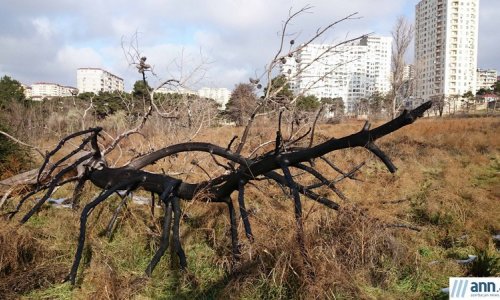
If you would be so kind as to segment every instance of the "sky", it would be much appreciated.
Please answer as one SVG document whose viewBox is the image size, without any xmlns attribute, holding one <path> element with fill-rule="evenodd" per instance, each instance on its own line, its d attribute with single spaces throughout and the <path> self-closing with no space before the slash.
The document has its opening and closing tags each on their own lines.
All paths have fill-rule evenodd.
<svg viewBox="0 0 500 300">
<path fill-rule="evenodd" d="M 286 39 L 293 39 L 298 43 L 307 39 L 319 29 L 352 13 L 358 18 L 341 22 L 321 38 L 318 42 L 333 43 L 364 34 L 389 35 L 398 16 L 405 16 L 413 22 L 416 0 L 204 0 L 144 0 L 140 1 L 118 0 L 0 0 L 0 76 L 7 75 L 27 85 L 37 82 L 49 82 L 76 87 L 76 69 L 83 67 L 99 67 L 125 79 L 126 89 L 130 89 L 140 77 L 131 60 L 137 53 L 147 57 L 147 62 L 152 65 L 155 75 L 150 74 L 148 80 L 152 86 L 171 78 L 183 79 L 189 87 L 196 89 L 203 86 L 232 88 L 239 83 L 262 74 L 278 48 L 282 25 L 290 13 L 309 5 L 311 9 L 292 20 Z M 500 27 L 500 0 L 480 0 L 479 53 L 477 67 L 500 70 L 500 36 L 496 32 Z"/>
</svg>

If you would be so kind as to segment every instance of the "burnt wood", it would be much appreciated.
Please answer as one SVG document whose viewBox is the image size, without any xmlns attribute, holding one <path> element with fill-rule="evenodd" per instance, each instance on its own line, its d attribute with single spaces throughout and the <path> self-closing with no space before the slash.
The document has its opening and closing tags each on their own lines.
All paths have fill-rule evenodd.
<svg viewBox="0 0 500 300">
<path fill-rule="evenodd" d="M 322 156 L 337 150 L 358 147 L 362 147 L 371 152 L 382 161 L 390 172 L 394 173 L 397 169 L 388 156 L 376 145 L 375 141 L 413 122 L 432 106 L 432 102 L 427 102 L 413 110 L 404 112 L 398 117 L 372 130 L 368 122 L 359 132 L 338 139 L 332 138 L 315 146 L 303 148 L 294 143 L 303 139 L 305 135 L 285 145 L 281 131 L 281 119 L 280 117 L 274 150 L 254 158 L 244 157 L 241 153 L 242 141 L 235 152 L 230 151 L 235 138 L 225 148 L 210 143 L 198 142 L 181 143 L 169 146 L 137 158 L 125 166 L 116 168 L 108 167 L 97 142 L 101 128 L 94 128 L 74 133 L 62 139 L 54 149 L 49 152 L 38 173 L 35 190 L 23 197 L 10 217 L 14 216 L 28 199 L 38 192 L 45 191 L 45 195 L 36 203 L 19 222 L 25 223 L 37 212 L 57 187 L 68 182 L 77 181 L 72 200 L 76 208 L 85 183 L 89 182 L 102 189 L 102 193 L 83 207 L 80 218 L 80 229 L 74 261 L 67 279 L 74 285 L 84 247 L 88 219 L 95 207 L 104 201 L 115 192 L 122 191 L 131 192 L 138 189 L 149 191 L 154 199 L 155 193 L 164 204 L 164 212 L 162 232 L 158 248 L 145 272 L 150 276 L 169 245 L 177 255 L 182 269 L 187 267 L 186 257 L 182 246 L 180 232 L 180 222 L 182 214 L 180 200 L 189 201 L 195 200 L 200 193 L 204 194 L 203 201 L 220 202 L 227 204 L 230 223 L 231 250 L 235 263 L 241 258 L 238 236 L 238 216 L 230 195 L 234 192 L 238 192 L 237 202 L 247 238 L 252 242 L 254 238 L 245 201 L 245 185 L 257 180 L 267 179 L 273 181 L 287 193 L 293 201 L 298 245 L 305 264 L 308 260 L 303 225 L 301 195 L 334 210 L 340 207 L 338 203 L 314 193 L 312 189 L 320 187 L 328 187 L 342 200 L 346 200 L 344 194 L 335 187 L 335 183 L 346 178 L 355 179 L 354 175 L 365 163 L 360 164 L 350 171 L 342 171 Z M 142 170 L 146 166 L 153 164 L 161 159 L 185 152 L 202 152 L 209 153 L 218 166 L 224 167 L 226 171 L 224 175 L 197 183 L 186 182 L 165 174 L 158 174 Z M 50 160 L 68 140 L 84 136 L 80 145 L 70 153 L 45 170 Z M 314 159 L 323 159 L 337 172 L 341 174 L 341 179 L 332 180 L 315 169 Z M 294 178 L 292 170 L 302 170 L 316 178 L 320 182 L 309 186 L 302 185 Z M 61 164 L 85 149 L 90 146 L 92 152 L 79 157 L 76 161 L 52 175 Z M 74 179 L 64 180 L 64 176 L 78 168 L 83 168 L 83 172 Z M 227 166 L 220 164 L 216 157 L 225 159 L 229 162 Z M 246 130 L 242 140 L 246 140 L 248 134 Z M 113 219 L 110 226 L 112 230 Z M 173 241 L 169 242 L 171 236 Z"/>
</svg>

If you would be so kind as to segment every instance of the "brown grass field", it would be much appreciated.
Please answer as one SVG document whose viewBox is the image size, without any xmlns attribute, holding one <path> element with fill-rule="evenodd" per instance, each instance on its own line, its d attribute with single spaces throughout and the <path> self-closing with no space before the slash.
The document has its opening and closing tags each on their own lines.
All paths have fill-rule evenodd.
<svg viewBox="0 0 500 300">
<path fill-rule="evenodd" d="M 126 211 L 120 215 L 114 235 L 109 239 L 101 234 L 119 200 L 115 197 L 106 202 L 93 214 L 90 222 L 84 258 L 75 288 L 61 281 L 69 270 L 75 251 L 80 215 L 72 210 L 47 207 L 20 228 L 15 221 L 0 220 L 0 299 L 338 299 L 448 299 L 440 290 L 448 285 L 448 277 L 474 275 L 477 269 L 491 267 L 492 272 L 498 272 L 499 253 L 492 239 L 493 234 L 500 234 L 500 118 L 486 118 L 422 119 L 378 141 L 378 145 L 389 154 L 399 171 L 391 175 L 374 156 L 363 149 L 351 149 L 332 153 L 328 156 L 340 167 L 346 170 L 363 161 L 367 162 L 357 177 L 360 181 L 344 180 L 338 186 L 350 200 L 344 202 L 327 189 L 318 189 L 319 193 L 340 202 L 342 208 L 337 213 L 304 198 L 304 221 L 307 251 L 312 266 L 305 268 L 296 243 L 292 201 L 276 185 L 263 180 L 248 188 L 247 202 L 256 242 L 250 243 L 245 239 L 243 229 L 239 230 L 243 253 L 241 265 L 234 273 L 228 269 L 231 257 L 228 216 L 224 205 L 202 201 L 184 202 L 181 238 L 188 260 L 188 270 L 180 273 L 175 255 L 166 255 L 160 262 L 150 279 L 143 273 L 159 242 L 161 208 L 152 218 L 149 207 L 130 203 Z M 123 144 L 123 152 L 115 151 L 116 164 L 124 163 L 136 153 L 186 140 L 186 134 L 173 132 L 166 133 L 152 122 L 145 130 L 146 139 L 137 135 Z M 194 160 L 214 174 L 220 174 L 210 157 L 199 154 L 187 154 L 155 164 L 153 171 L 182 172 L 178 176 L 188 181 L 199 181 L 207 178 L 204 172 L 190 162 Z M 201 130 L 195 139 L 225 146 L 233 135 L 241 134 L 241 127 L 216 127 Z M 352 133 L 363 127 L 361 122 L 353 121 L 336 125 L 322 125 L 318 127 L 315 142 Z M 255 126 L 248 150 L 275 137 L 274 124 Z M 484 254 L 474 266 L 461 266 L 454 261 L 478 253 Z M 99 191 L 87 185 L 84 201 L 89 201 Z M 331 178 L 338 176 L 319 161 L 316 166 Z M 388 226 L 386 224 L 401 224 L 417 227 L 420 231 Z M 69 188 L 61 188 L 55 198 L 69 195 Z M 56 138 L 47 140 L 47 146 L 56 143 Z M 302 182 L 313 182 L 312 178 L 303 177 Z M 4 210 L 17 202 L 11 199 Z M 311 269 L 315 276 L 303 276 Z"/>
</svg>

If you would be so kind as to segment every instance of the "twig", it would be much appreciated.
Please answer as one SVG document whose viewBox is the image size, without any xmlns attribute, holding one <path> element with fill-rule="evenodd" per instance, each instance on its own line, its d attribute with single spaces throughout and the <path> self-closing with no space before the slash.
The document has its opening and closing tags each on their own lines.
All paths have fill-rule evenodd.
<svg viewBox="0 0 500 300">
<path fill-rule="evenodd" d="M 0 201 L 0 210 L 9 196 L 15 189 L 15 187 L 14 187 L 10 189 L 6 192 L 5 193 Z"/>
<path fill-rule="evenodd" d="M 238 137 L 236 134 L 234 137 L 233 135 L 233 137 L 229 143 L 226 149 L 228 151 L 232 150 L 231 149 L 231 147 L 233 143 Z"/>
<path fill-rule="evenodd" d="M 205 115 L 203 113 L 202 119 L 198 128 L 194 134 L 190 137 L 188 141 L 192 141 L 198 134 L 203 126 L 204 119 Z"/>
<path fill-rule="evenodd" d="M 318 120 L 321 113 L 324 108 L 324 105 L 321 105 L 317 112 L 316 112 L 314 121 L 312 127 L 311 135 L 308 148 L 311 148 L 313 144 L 314 136 L 317 120 Z"/>
<path fill-rule="evenodd" d="M 411 200 L 409 199 L 400 199 L 398 200 L 394 200 L 382 201 L 379 203 L 384 204 L 398 204 Z"/>
</svg>

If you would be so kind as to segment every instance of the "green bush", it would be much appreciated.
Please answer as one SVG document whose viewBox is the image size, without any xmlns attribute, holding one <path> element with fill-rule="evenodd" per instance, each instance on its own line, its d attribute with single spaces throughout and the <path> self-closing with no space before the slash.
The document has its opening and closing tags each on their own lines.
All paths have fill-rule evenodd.
<svg viewBox="0 0 500 300">
<path fill-rule="evenodd" d="M 318 109 L 321 104 L 315 96 L 311 95 L 309 96 L 302 96 L 298 98 L 296 105 L 299 110 L 306 111 L 314 111 Z"/>
<path fill-rule="evenodd" d="M 0 134 L 0 179 L 7 177 L 21 170 L 25 169 L 31 160 L 26 150 L 22 147 L 3 135 Z M 0 124 L 0 130 L 5 132 L 7 131 L 4 125 Z"/>
</svg>

